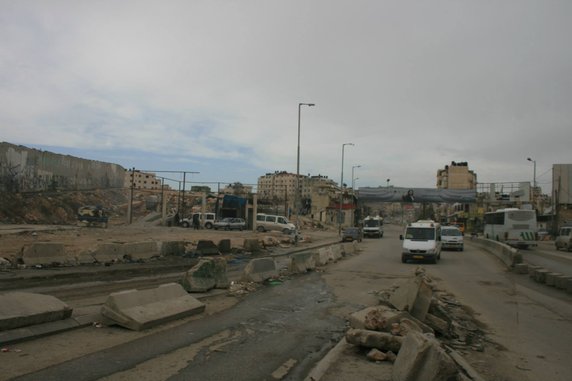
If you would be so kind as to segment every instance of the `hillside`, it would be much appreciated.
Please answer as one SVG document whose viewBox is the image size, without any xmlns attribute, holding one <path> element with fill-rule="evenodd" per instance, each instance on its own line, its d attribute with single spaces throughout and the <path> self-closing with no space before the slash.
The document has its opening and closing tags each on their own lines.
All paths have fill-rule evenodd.
<svg viewBox="0 0 572 381">
<path fill-rule="evenodd" d="M 113 190 L 81 191 L 83 192 L 67 191 L 19 193 L 11 193 L 5 192 L 0 195 L 0 223 L 11 224 L 54 224 L 58 225 L 77 224 L 76 214 L 79 207 L 87 205 L 101 205 L 109 215 L 111 224 L 122 224 L 126 219 L 128 196 L 124 189 Z M 133 212 L 138 215 L 144 213 L 145 203 L 137 202 L 137 207 Z"/>
</svg>

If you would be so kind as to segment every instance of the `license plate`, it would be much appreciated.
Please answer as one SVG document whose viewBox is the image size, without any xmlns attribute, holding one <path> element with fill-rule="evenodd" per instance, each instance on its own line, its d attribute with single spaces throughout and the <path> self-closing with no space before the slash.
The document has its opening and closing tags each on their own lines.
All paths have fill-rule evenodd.
<svg viewBox="0 0 572 381">
<path fill-rule="evenodd" d="M 424 257 L 419 255 L 414 255 L 413 258 L 416 259 L 424 259 Z"/>
</svg>

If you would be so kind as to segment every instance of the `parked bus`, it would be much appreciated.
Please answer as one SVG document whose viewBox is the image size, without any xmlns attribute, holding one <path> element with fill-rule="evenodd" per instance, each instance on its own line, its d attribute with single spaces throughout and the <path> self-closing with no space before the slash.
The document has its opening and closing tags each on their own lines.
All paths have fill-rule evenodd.
<svg viewBox="0 0 572 381">
<path fill-rule="evenodd" d="M 515 208 L 508 208 L 506 209 L 500 209 L 495 212 L 486 213 L 484 217 L 484 234 L 485 238 L 503 242 L 514 247 L 521 248 L 527 248 L 531 246 L 536 246 L 536 239 L 537 227 L 536 212 L 533 210 L 523 210 Z"/>
</svg>

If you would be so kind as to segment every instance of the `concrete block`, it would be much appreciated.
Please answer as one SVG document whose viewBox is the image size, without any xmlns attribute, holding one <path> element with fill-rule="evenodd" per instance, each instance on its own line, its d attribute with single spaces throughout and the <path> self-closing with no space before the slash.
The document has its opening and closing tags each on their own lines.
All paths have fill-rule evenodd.
<svg viewBox="0 0 572 381">
<path fill-rule="evenodd" d="M 230 285 L 226 272 L 226 260 L 221 257 L 216 257 L 214 258 L 201 258 L 198 263 L 185 273 L 181 281 L 181 283 L 184 289 L 189 292 L 206 292 L 214 288 L 226 288 Z"/>
<path fill-rule="evenodd" d="M 118 261 L 122 261 L 125 253 L 123 245 L 118 243 L 103 243 L 97 245 L 95 249 L 91 253 L 91 255 L 97 262 L 102 263 Z"/>
<path fill-rule="evenodd" d="M 262 249 L 260 243 L 257 239 L 245 239 L 244 242 L 244 248 L 246 251 L 256 253 L 261 251 Z"/>
<path fill-rule="evenodd" d="M 400 336 L 395 336 L 389 333 L 375 331 L 364 329 L 349 329 L 346 333 L 345 339 L 348 343 L 368 348 L 375 348 L 385 352 L 386 351 L 391 351 L 395 353 L 399 352 L 404 338 Z"/>
<path fill-rule="evenodd" d="M 153 257 L 159 257 L 160 253 L 157 242 L 153 241 L 144 241 L 142 242 L 131 242 L 123 244 L 124 248 L 124 259 L 139 260 L 149 259 Z"/>
<path fill-rule="evenodd" d="M 524 263 L 519 263 L 514 266 L 514 270 L 513 271 L 518 274 L 528 274 L 528 264 Z"/>
<path fill-rule="evenodd" d="M 564 275 L 560 275 L 555 277 L 555 287 L 559 289 L 566 289 L 566 283 L 568 279 L 572 279 L 572 277 L 570 276 Z"/>
<path fill-rule="evenodd" d="M 251 260 L 245 267 L 243 272 L 241 280 L 249 282 L 261 283 L 270 278 L 278 277 L 278 272 L 275 261 L 271 258 L 257 258 Z"/>
<path fill-rule="evenodd" d="M 414 317 L 423 321 L 425 316 L 428 311 L 431 302 L 432 294 L 432 288 L 424 281 L 422 277 L 414 277 L 406 281 L 390 296 L 389 301 L 393 306 L 399 310 L 410 312 Z"/>
<path fill-rule="evenodd" d="M 232 249 L 231 240 L 229 239 L 221 239 L 218 244 L 218 248 L 219 252 L 224 254 L 229 253 L 233 250 Z"/>
<path fill-rule="evenodd" d="M 535 272 L 537 270 L 542 269 L 542 267 L 541 266 L 529 265 L 528 268 L 528 273 L 530 278 L 534 278 Z"/>
<path fill-rule="evenodd" d="M 433 337 L 415 332 L 410 332 L 404 339 L 393 367 L 392 376 L 392 381 L 446 381 L 455 379 L 458 372 L 457 367 L 455 363 L 440 346 L 439 342 Z"/>
<path fill-rule="evenodd" d="M 556 283 L 556 278 L 557 276 L 561 276 L 563 274 L 559 273 L 550 272 L 546 274 L 546 279 L 545 281 L 546 285 L 554 287 L 556 286 L 555 281 Z"/>
<path fill-rule="evenodd" d="M 343 258 L 343 248 L 341 244 L 336 244 L 331 246 L 330 245 L 330 249 L 332 254 L 332 260 L 335 262 Z"/>
<path fill-rule="evenodd" d="M 164 241 L 160 243 L 160 256 L 184 256 L 186 253 L 186 241 Z"/>
<path fill-rule="evenodd" d="M 328 247 L 324 247 L 318 248 L 317 252 L 314 252 L 315 259 L 317 267 L 318 266 L 322 266 L 326 265 L 331 262 L 336 262 L 339 258 L 340 260 L 341 256 L 338 257 L 336 253 L 332 250 L 333 246 L 326 246 Z"/>
<path fill-rule="evenodd" d="M 47 265 L 55 263 L 64 264 L 75 261 L 67 257 L 64 245 L 62 243 L 44 242 L 38 242 L 25 247 L 24 246 L 22 259 L 25 264 L 33 266 L 36 265 Z"/>
<path fill-rule="evenodd" d="M 445 337 L 449 337 L 450 336 L 449 329 L 449 323 L 446 321 L 436 316 L 429 313 L 426 315 L 424 320 L 426 324 L 427 324 L 437 332 L 443 336 Z"/>
<path fill-rule="evenodd" d="M 47 295 L 22 292 L 8 292 L 10 293 L 0 294 L 0 331 L 7 330 L 66 319 L 70 317 L 73 310 L 67 304 L 52 296 Z"/>
<path fill-rule="evenodd" d="M 571 293 L 572 295 L 572 279 L 567 279 L 565 282 L 566 288 L 565 288 L 567 292 L 567 293 Z"/>
<path fill-rule="evenodd" d="M 533 278 L 536 282 L 541 283 L 545 283 L 546 281 L 546 276 L 549 272 L 548 270 L 544 269 L 536 269 L 534 272 L 534 276 Z"/>
<path fill-rule="evenodd" d="M 289 268 L 290 272 L 297 273 L 304 273 L 308 271 L 314 270 L 316 267 L 315 256 L 311 253 L 305 252 L 307 253 L 298 253 L 291 255 L 290 259 Z"/>
<path fill-rule="evenodd" d="M 181 285 L 173 283 L 162 285 L 156 288 L 143 290 L 128 290 L 110 294 L 101 309 L 101 314 L 115 323 L 126 328 L 137 331 L 149 328 L 170 321 L 200 313 L 204 311 L 205 305 L 194 298 L 185 291 Z"/>
<path fill-rule="evenodd" d="M 197 244 L 196 253 L 201 256 L 212 255 L 220 255 L 220 253 L 217 246 L 213 241 L 209 240 L 199 240 Z"/>
<path fill-rule="evenodd" d="M 424 321 L 430 307 L 433 294 L 432 288 L 423 280 L 421 280 L 418 291 L 417 296 L 410 311 L 411 315 L 419 320 Z"/>
</svg>

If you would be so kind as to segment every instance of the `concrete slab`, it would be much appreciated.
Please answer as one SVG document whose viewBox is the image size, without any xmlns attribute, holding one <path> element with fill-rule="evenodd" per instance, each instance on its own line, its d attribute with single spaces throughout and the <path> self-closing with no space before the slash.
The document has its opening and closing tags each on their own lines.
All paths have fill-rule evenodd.
<svg viewBox="0 0 572 381">
<path fill-rule="evenodd" d="M 52 296 L 48 295 L 38 294 L 23 292 L 9 292 L 11 293 L 0 294 L 0 331 L 7 330 L 66 319 L 70 317 L 73 310 L 67 304 Z"/>
<path fill-rule="evenodd" d="M 270 258 L 257 258 L 251 260 L 245 267 L 241 279 L 243 281 L 250 282 L 261 283 L 270 278 L 278 277 L 278 271 L 274 259 Z"/>
<path fill-rule="evenodd" d="M 64 245 L 62 243 L 46 242 L 38 242 L 25 247 L 24 246 L 22 257 L 23 262 L 27 265 L 33 266 L 36 265 L 47 265 L 55 263 L 62 264 L 70 263 L 75 260 L 67 257 Z"/>
<path fill-rule="evenodd" d="M 206 292 L 214 288 L 227 288 L 230 283 L 226 274 L 226 259 L 219 257 L 208 257 L 206 258 L 201 258 L 198 263 L 185 273 L 181 281 L 181 283 L 185 290 L 189 292 Z"/>
<path fill-rule="evenodd" d="M 126 328 L 138 331 L 152 327 L 163 323 L 203 312 L 206 306 L 188 294 L 180 284 L 170 283 L 152 289 L 142 290 L 128 290 L 110 294 L 101 310 L 101 314 L 115 323 Z"/>
<path fill-rule="evenodd" d="M 160 244 L 160 256 L 184 256 L 186 253 L 186 248 L 187 242 L 183 241 L 161 241 Z"/>
<path fill-rule="evenodd" d="M 315 259 L 313 254 L 308 252 L 304 253 L 298 253 L 291 255 L 290 260 L 289 266 L 289 270 L 294 273 L 304 273 L 308 271 L 314 270 L 316 268 L 316 264 Z"/>
<path fill-rule="evenodd" d="M 546 274 L 546 282 L 545 280 L 546 285 L 554 287 L 556 286 L 556 277 L 564 274 L 558 273 L 550 272 Z"/>
<path fill-rule="evenodd" d="M 132 260 L 149 259 L 153 257 L 157 257 L 160 255 L 159 246 L 158 242 L 152 241 L 144 241 L 142 242 L 131 242 L 123 244 L 124 248 L 124 255 Z"/>
<path fill-rule="evenodd" d="M 392 381 L 444 381 L 456 379 L 458 372 L 456 364 L 441 347 L 439 342 L 435 338 L 412 331 L 404 339 L 393 368 Z"/>
</svg>

